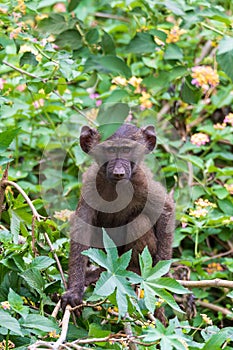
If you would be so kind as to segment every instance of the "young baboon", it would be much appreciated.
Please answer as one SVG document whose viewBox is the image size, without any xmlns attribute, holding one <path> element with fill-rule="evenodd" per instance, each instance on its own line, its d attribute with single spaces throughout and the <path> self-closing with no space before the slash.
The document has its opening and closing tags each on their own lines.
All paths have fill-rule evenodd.
<svg viewBox="0 0 233 350">
<path fill-rule="evenodd" d="M 83 177 L 83 188 L 77 209 L 71 220 L 71 242 L 69 262 L 68 290 L 62 297 L 62 308 L 69 304 L 74 307 L 82 302 L 84 287 L 98 278 L 100 270 L 96 273 L 86 273 L 88 260 L 81 252 L 91 246 L 102 247 L 102 228 L 104 228 L 118 247 L 119 255 L 132 248 L 132 256 L 129 269 L 139 273 L 138 255 L 147 245 L 153 258 L 153 263 L 172 258 L 172 245 L 174 226 L 174 205 L 173 200 L 160 183 L 153 180 L 152 172 L 142 163 L 144 155 L 152 151 L 156 144 L 156 137 L 154 127 L 150 126 L 139 128 L 130 124 L 123 124 L 113 135 L 103 142 L 100 142 L 100 133 L 95 129 L 85 126 L 81 129 L 80 142 L 82 150 L 91 155 L 95 161 L 86 172 Z"/>
</svg>

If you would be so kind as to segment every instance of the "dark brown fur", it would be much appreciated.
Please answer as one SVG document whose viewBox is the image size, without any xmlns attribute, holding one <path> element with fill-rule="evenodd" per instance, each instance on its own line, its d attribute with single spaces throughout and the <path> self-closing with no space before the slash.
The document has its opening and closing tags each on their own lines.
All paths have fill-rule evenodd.
<svg viewBox="0 0 233 350">
<path fill-rule="evenodd" d="M 96 130 L 88 127 L 83 127 L 80 138 L 80 145 L 84 151 L 91 154 L 96 161 L 83 176 L 83 185 L 82 194 L 76 211 L 71 220 L 71 243 L 69 263 L 68 291 L 62 297 L 62 308 L 69 304 L 73 307 L 82 302 L 84 287 L 97 279 L 101 270 L 87 272 L 88 259 L 80 253 L 91 246 L 101 246 L 102 240 L 102 227 L 104 227 L 117 246 L 120 254 L 132 248 L 132 256 L 129 269 L 139 273 L 138 255 L 147 245 L 151 253 L 154 264 L 161 260 L 171 259 L 172 253 L 172 245 L 174 225 L 174 205 L 173 200 L 160 183 L 154 181 L 151 172 L 142 162 L 143 155 L 153 150 L 156 142 L 156 137 L 152 126 L 140 129 L 128 124 L 124 124 L 105 142 L 99 143 L 100 135 Z M 120 202 L 115 204 L 115 212 L 107 212 L 110 202 L 114 201 L 120 196 Z M 106 201 L 97 210 L 93 207 L 99 203 L 98 194 Z M 123 178 L 122 191 L 117 194 L 116 185 Z M 115 155 L 113 145 L 122 149 L 123 155 Z M 132 194 L 132 200 L 121 209 L 121 204 Z M 124 144 L 130 146 L 132 142 L 136 142 L 131 149 L 132 154 L 127 154 L 128 150 Z M 130 190 L 129 180 L 132 186 Z"/>
</svg>

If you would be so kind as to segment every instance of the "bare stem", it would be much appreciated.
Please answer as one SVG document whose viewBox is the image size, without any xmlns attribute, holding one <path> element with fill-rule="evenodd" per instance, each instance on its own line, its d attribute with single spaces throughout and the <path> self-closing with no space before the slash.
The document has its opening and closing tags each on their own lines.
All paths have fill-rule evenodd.
<svg viewBox="0 0 233 350">
<path fill-rule="evenodd" d="M 214 287 L 218 287 L 233 288 L 233 281 L 224 280 L 220 279 L 215 279 L 211 280 L 208 280 L 192 281 L 178 280 L 179 283 L 185 287 L 190 288 L 195 288 L 202 287 L 200 288 Z"/>
</svg>

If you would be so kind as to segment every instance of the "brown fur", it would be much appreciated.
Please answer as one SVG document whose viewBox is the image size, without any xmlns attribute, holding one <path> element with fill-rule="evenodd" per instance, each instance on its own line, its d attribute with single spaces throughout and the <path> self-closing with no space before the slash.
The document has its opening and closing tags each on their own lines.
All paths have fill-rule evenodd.
<svg viewBox="0 0 233 350">
<path fill-rule="evenodd" d="M 153 127 L 139 129 L 134 126 L 125 124 L 117 132 L 106 141 L 99 144 L 99 136 L 96 130 L 85 127 L 81 134 L 80 143 L 84 151 L 93 155 L 98 162 L 109 142 L 114 145 L 120 145 L 125 142 L 135 141 L 139 144 L 138 157 L 134 165 L 126 158 L 117 158 L 122 166 L 126 171 L 124 176 L 127 177 L 130 173 L 131 192 L 128 181 L 123 182 L 121 194 L 117 194 L 116 183 L 107 174 L 106 169 L 109 165 L 110 172 L 114 170 L 115 158 L 107 159 L 105 165 L 94 163 L 83 176 L 83 187 L 81 197 L 76 211 L 71 220 L 71 243 L 69 263 L 68 291 L 62 296 L 62 308 L 69 304 L 73 307 L 81 303 L 83 294 L 84 286 L 90 284 L 98 278 L 101 270 L 87 272 L 88 259 L 80 253 L 91 246 L 102 246 L 102 228 L 103 226 L 118 247 L 119 255 L 132 248 L 132 256 L 129 269 L 139 273 L 138 255 L 147 245 L 152 256 L 154 264 L 161 260 L 171 259 L 172 253 L 172 245 L 174 226 L 174 205 L 173 200 L 160 183 L 154 181 L 151 172 L 141 161 L 142 156 L 154 148 L 156 140 Z M 114 212 L 105 212 L 111 202 L 116 200 L 118 195 L 121 199 L 119 203 L 116 201 Z M 107 202 L 102 204 L 101 210 L 95 209 L 95 204 L 99 203 L 98 194 Z M 125 207 L 121 208 L 122 201 L 126 200 L 132 193 L 132 200 Z M 109 163 L 113 164 L 111 169 Z M 98 147 L 102 147 L 99 152 Z"/>
</svg>

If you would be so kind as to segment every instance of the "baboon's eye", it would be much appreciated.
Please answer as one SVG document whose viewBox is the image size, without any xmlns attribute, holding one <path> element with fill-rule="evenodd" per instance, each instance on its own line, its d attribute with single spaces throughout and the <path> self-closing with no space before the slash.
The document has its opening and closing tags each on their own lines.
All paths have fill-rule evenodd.
<svg viewBox="0 0 233 350">
<path fill-rule="evenodd" d="M 112 147 L 108 147 L 107 150 L 108 153 L 117 153 L 117 147 L 110 146 Z"/>
<path fill-rule="evenodd" d="M 121 148 L 121 152 L 126 154 L 130 153 L 131 149 L 132 148 L 126 146 Z"/>
</svg>

